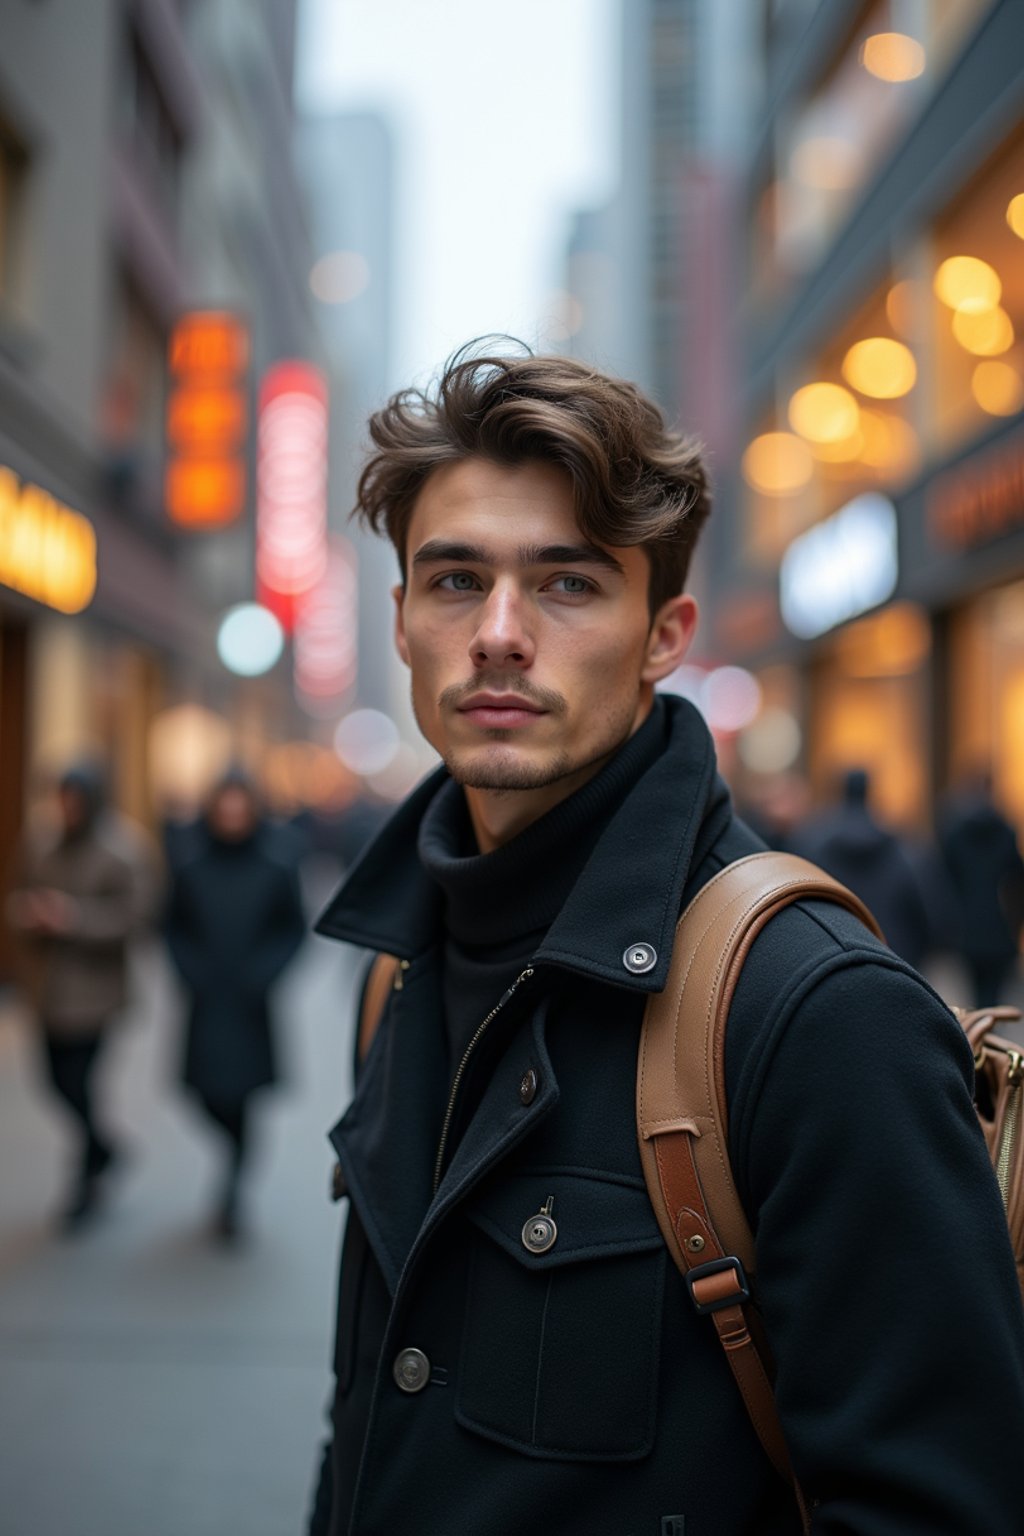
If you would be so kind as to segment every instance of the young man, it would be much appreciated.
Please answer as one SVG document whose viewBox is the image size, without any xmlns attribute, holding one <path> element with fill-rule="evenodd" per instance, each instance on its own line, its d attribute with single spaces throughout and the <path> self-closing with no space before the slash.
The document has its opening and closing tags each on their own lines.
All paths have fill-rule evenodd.
<svg viewBox="0 0 1024 1536">
<path fill-rule="evenodd" d="M 704 722 L 688 703 L 653 692 L 685 655 L 697 618 L 683 581 L 709 499 L 700 457 L 634 388 L 565 358 L 459 356 L 432 395 L 400 394 L 370 422 L 376 451 L 361 480 L 360 511 L 394 541 L 401 567 L 395 627 L 421 729 L 445 762 L 396 812 L 325 913 L 320 931 L 398 957 L 400 966 L 350 1108 L 333 1131 L 337 1188 L 351 1196 L 338 1306 L 333 1427 L 310 1528 L 318 1536 L 520 1536 L 787 1536 L 801 1529 L 795 1499 L 761 1449 L 708 1318 L 697 1314 L 665 1248 L 642 1178 L 635 1123 L 636 1053 L 645 1000 L 664 986 L 678 913 L 710 876 L 761 845 L 733 816 Z M 1024 1437 L 1024 1323 L 1002 1208 L 971 1103 L 972 1056 L 955 1021 L 924 983 L 843 910 L 813 901 L 788 908 L 770 922 L 747 958 L 730 1013 L 726 1055 L 731 1157 L 758 1247 L 760 1306 L 777 1367 L 775 1387 L 791 1458 L 820 1536 L 1010 1536 L 1022 1528 L 1017 1462 Z"/>
</svg>

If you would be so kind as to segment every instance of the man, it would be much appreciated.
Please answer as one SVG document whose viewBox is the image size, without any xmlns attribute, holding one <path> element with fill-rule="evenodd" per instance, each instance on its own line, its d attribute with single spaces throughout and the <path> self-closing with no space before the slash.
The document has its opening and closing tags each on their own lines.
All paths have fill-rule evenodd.
<svg viewBox="0 0 1024 1536">
<path fill-rule="evenodd" d="M 978 1007 L 999 1002 L 1005 994 L 1018 966 L 1021 927 L 1024 923 L 1024 864 L 1014 828 L 995 804 L 991 773 L 975 772 L 945 806 L 939 820 L 938 837 L 943 860 L 953 888 L 956 911 L 956 943 L 970 980 L 972 994 Z"/>
<path fill-rule="evenodd" d="M 170 953 L 190 998 L 183 1078 L 224 1140 L 226 1154 L 223 1179 L 210 1225 L 213 1236 L 230 1244 L 245 1236 L 241 1197 L 251 1155 L 252 1096 L 278 1080 L 271 992 L 302 943 L 306 928 L 297 867 L 284 846 L 279 850 L 261 814 L 254 784 L 237 768 L 226 774 L 212 790 L 203 826 L 195 831 L 193 852 L 174 869 L 165 930 Z"/>
<path fill-rule="evenodd" d="M 634 388 L 564 358 L 457 356 L 434 394 L 400 394 L 370 422 L 376 450 L 361 479 L 360 511 L 393 539 L 401 567 L 395 627 L 421 729 L 445 762 L 398 810 L 321 919 L 322 932 L 396 956 L 401 965 L 349 1109 L 332 1133 L 339 1188 L 351 1196 L 338 1303 L 333 1424 L 310 1529 L 317 1535 L 516 1536 L 781 1536 L 801 1530 L 795 1499 L 763 1454 L 708 1318 L 697 1315 L 664 1246 L 643 1182 L 635 1126 L 636 1051 L 645 999 L 664 986 L 678 912 L 716 871 L 761 846 L 733 817 L 706 727 L 693 707 L 653 691 L 685 655 L 697 618 L 683 581 L 709 501 L 700 457 Z M 727 1060 L 731 1157 L 758 1245 L 761 1309 L 777 1365 L 776 1394 L 792 1459 L 818 1533 L 917 1536 L 1020 1533 L 1017 1461 L 1024 1428 L 1024 1323 L 1000 1201 L 971 1104 L 971 1055 L 953 1019 L 920 978 L 840 909 L 805 902 L 776 916 L 749 953 L 730 1013 Z"/>
<path fill-rule="evenodd" d="M 25 937 L 33 964 L 31 982 L 49 1083 L 78 1123 L 80 1142 L 69 1194 L 59 1221 L 66 1231 L 77 1230 L 97 1214 L 105 1177 L 119 1152 L 109 1132 L 98 1123 L 93 1094 L 93 1079 L 109 1029 L 127 1002 L 127 943 L 152 915 L 155 887 L 153 862 L 139 831 L 106 812 L 103 775 L 93 763 L 83 763 L 67 769 L 58 783 L 56 829 L 27 851 L 19 887 L 7 898 L 10 924 Z"/>
</svg>

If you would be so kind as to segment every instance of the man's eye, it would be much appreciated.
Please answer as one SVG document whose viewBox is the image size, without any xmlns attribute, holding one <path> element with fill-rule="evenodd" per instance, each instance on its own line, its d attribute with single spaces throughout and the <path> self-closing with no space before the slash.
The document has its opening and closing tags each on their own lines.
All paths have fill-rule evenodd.
<svg viewBox="0 0 1024 1536">
<path fill-rule="evenodd" d="M 557 578 L 551 583 L 550 587 L 561 591 L 564 595 L 575 596 L 585 595 L 593 590 L 592 584 L 583 577 L 576 575 L 566 575 Z"/>
<path fill-rule="evenodd" d="M 475 590 L 477 585 L 476 579 L 471 573 L 464 571 L 459 571 L 444 575 L 436 582 L 437 587 L 447 591 L 466 592 Z"/>
</svg>

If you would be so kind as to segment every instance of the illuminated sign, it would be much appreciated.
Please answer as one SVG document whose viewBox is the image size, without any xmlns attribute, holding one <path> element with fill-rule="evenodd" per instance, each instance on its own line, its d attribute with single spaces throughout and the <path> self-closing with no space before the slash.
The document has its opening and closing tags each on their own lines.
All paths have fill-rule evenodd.
<svg viewBox="0 0 1024 1536">
<path fill-rule="evenodd" d="M 300 360 L 277 363 L 265 374 L 259 398 L 257 477 L 256 580 L 257 600 L 273 611 L 289 631 L 295 627 L 298 600 L 315 587 L 327 571 L 327 469 L 328 423 L 326 378 L 320 370 Z"/>
<path fill-rule="evenodd" d="M 875 492 L 856 497 L 837 513 L 794 540 L 787 549 L 780 566 L 780 606 L 784 622 L 792 634 L 804 639 L 812 638 L 885 601 L 896 589 L 898 574 L 898 544 L 896 510 L 891 501 Z"/>
<path fill-rule="evenodd" d="M 0 583 L 63 613 L 77 613 L 86 607 L 94 595 L 97 579 L 97 544 L 94 527 L 84 516 L 68 508 L 34 483 L 21 483 L 14 471 L 0 465 Z"/>
<path fill-rule="evenodd" d="M 341 700 L 355 683 L 357 662 L 357 557 L 355 549 L 347 540 L 336 536 L 330 540 L 326 570 L 322 578 L 301 600 L 297 606 L 293 649 L 295 686 L 302 700 L 309 705 L 314 713 Z"/>
<path fill-rule="evenodd" d="M 928 518 L 933 534 L 939 542 L 957 549 L 963 549 L 996 537 L 1024 524 L 1024 439 L 1016 435 L 1011 441 L 968 463 L 939 477 L 928 495 Z"/>
<path fill-rule="evenodd" d="M 236 520 L 244 512 L 246 492 L 245 448 L 248 425 L 247 373 L 249 354 L 249 333 L 238 316 L 224 311 L 194 311 L 181 318 L 172 333 L 167 357 L 171 381 L 166 420 L 168 459 L 165 475 L 165 502 L 170 519 L 183 526 L 200 529 L 220 527 Z"/>
</svg>

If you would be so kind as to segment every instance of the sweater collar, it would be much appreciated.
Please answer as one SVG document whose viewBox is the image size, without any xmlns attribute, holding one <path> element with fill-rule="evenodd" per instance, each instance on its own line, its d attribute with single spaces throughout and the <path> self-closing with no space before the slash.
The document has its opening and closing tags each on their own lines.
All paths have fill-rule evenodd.
<svg viewBox="0 0 1024 1536">
<path fill-rule="evenodd" d="M 704 720 L 688 701 L 665 695 L 657 703 L 652 729 L 661 722 L 663 748 L 639 774 L 617 805 L 534 956 L 534 964 L 549 964 L 644 993 L 662 990 L 666 982 L 676 921 L 700 826 L 714 806 L 727 805 L 727 791 L 715 777 L 714 749 Z M 445 907 L 435 880 L 422 865 L 418 851 L 419 834 L 432 803 L 450 779 L 441 767 L 412 792 L 360 859 L 315 926 L 318 933 L 412 960 L 441 939 Z M 627 964 L 627 958 L 639 945 L 654 953 L 653 965 L 639 974 Z M 591 783 L 600 794 L 599 781 L 647 730 L 647 724 Z"/>
</svg>

